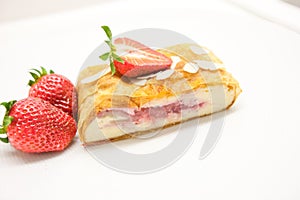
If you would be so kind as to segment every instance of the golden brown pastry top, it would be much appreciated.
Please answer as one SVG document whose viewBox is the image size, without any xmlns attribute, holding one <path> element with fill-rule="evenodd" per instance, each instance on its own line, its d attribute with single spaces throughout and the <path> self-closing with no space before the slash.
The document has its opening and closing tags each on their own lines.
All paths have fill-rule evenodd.
<svg viewBox="0 0 300 200">
<path fill-rule="evenodd" d="M 197 73 L 191 73 L 187 72 L 183 69 L 185 64 L 196 60 L 209 61 L 218 64 L 223 64 L 212 52 L 207 50 L 208 54 L 195 54 L 190 48 L 190 44 L 179 44 L 159 51 L 168 56 L 177 56 L 181 58 L 181 61 L 176 65 L 174 73 L 169 77 L 162 80 L 158 80 L 154 77 L 147 79 L 146 83 L 142 86 L 134 84 L 128 79 L 117 74 L 112 76 L 110 72 L 99 78 L 95 84 L 95 82 L 88 84 L 80 84 L 80 80 L 90 75 L 96 71 L 104 67 L 109 67 L 104 65 L 91 67 L 85 69 L 79 78 L 79 82 L 78 86 L 79 92 L 79 103 L 84 102 L 87 97 L 93 95 L 95 112 L 98 113 L 106 109 L 113 107 L 140 107 L 153 100 L 179 95 L 183 93 L 186 93 L 199 88 L 205 88 L 212 85 L 224 84 L 229 88 L 240 90 L 238 82 L 223 68 L 221 68 L 214 70 L 199 69 Z"/>
</svg>

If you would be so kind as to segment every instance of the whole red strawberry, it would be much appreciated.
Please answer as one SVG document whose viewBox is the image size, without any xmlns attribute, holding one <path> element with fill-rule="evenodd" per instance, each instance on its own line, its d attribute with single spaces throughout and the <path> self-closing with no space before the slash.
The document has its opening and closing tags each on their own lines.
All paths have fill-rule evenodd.
<svg viewBox="0 0 300 200">
<path fill-rule="evenodd" d="M 31 72 L 30 73 L 34 79 L 29 81 L 28 85 L 31 86 L 29 93 L 29 97 L 37 97 L 49 102 L 56 107 L 62 110 L 67 113 L 72 117 L 76 118 L 77 108 L 77 100 L 76 91 L 74 86 L 70 80 L 63 76 L 55 73 L 51 70 L 49 75 L 45 68 L 41 67 L 41 71 L 34 69 L 32 70 L 37 73 Z"/>
<path fill-rule="evenodd" d="M 0 133 L 7 133 L 7 138 L 0 137 L 3 142 L 9 142 L 17 149 L 26 152 L 33 152 L 37 153 L 41 152 L 60 151 L 66 148 L 76 134 L 76 122 L 72 117 L 61 110 L 52 105 L 48 102 L 38 98 L 29 97 L 17 102 L 13 101 L 6 103 L 1 103 L 6 109 L 6 114 L 4 118 L 3 123 L 0 127 Z"/>
</svg>

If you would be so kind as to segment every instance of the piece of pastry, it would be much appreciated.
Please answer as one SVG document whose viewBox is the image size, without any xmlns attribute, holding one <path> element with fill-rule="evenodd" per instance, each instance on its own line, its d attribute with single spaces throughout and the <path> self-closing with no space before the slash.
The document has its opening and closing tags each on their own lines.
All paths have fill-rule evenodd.
<svg viewBox="0 0 300 200">
<path fill-rule="evenodd" d="M 150 133 L 153 130 L 170 126 L 194 118 L 203 116 L 227 109 L 232 106 L 241 91 L 239 84 L 223 67 L 223 63 L 209 50 L 196 44 L 180 44 L 155 51 L 160 53 L 156 56 L 166 56 L 158 58 L 164 60 L 162 65 L 158 69 L 151 72 L 146 70 L 146 75 L 130 73 L 134 75 L 126 76 L 119 73 L 111 74 L 109 65 L 90 66 L 81 71 L 77 84 L 79 105 L 78 120 L 78 129 L 81 141 L 85 145 L 117 140 L 133 137 L 138 134 Z M 122 68 L 122 64 L 128 66 L 127 60 L 131 60 L 125 55 L 120 57 L 126 59 L 117 67 Z M 156 67 L 146 63 L 147 68 Z M 148 50 L 142 49 L 142 54 Z M 139 54 L 139 58 L 145 56 Z"/>
</svg>

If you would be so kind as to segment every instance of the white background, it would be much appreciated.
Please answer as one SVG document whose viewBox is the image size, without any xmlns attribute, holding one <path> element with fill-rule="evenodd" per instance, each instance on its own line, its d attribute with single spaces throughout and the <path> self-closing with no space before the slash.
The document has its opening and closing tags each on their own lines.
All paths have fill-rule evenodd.
<svg viewBox="0 0 300 200">
<path fill-rule="evenodd" d="M 201 44 L 210 48 L 223 60 L 228 69 L 240 82 L 243 92 L 234 106 L 227 114 L 220 141 L 212 153 L 204 160 L 198 160 L 200 151 L 209 122 L 199 125 L 199 134 L 193 145 L 181 159 L 173 165 L 159 172 L 145 175 L 131 175 L 119 173 L 103 166 L 93 159 L 81 145 L 77 137 L 67 150 L 59 153 L 36 154 L 27 154 L 14 150 L 10 145 L 0 144 L 0 200 L 19 199 L 144 199 L 212 199 L 277 200 L 282 199 L 295 200 L 300 199 L 300 131 L 299 127 L 300 99 L 300 61 L 300 38 L 299 33 L 251 14 L 227 2 L 221 1 L 163 1 L 159 0 L 147 1 L 130 0 L 128 1 L 107 1 L 78 9 L 62 11 L 33 18 L 26 18 L 15 20 L 5 20 L 0 23 L 0 102 L 26 97 L 29 89 L 26 85 L 29 78 L 28 70 L 33 67 L 44 66 L 68 77 L 75 83 L 79 69 L 86 58 L 105 38 L 99 26 L 108 24 L 115 34 L 137 28 L 166 28 L 182 33 Z M 149 144 L 160 144 L 170 140 L 173 136 L 167 135 L 147 141 L 127 141 L 120 144 L 126 147 L 138 149 L 149 148 Z M 289 15 L 278 10 L 278 13 Z"/>
</svg>

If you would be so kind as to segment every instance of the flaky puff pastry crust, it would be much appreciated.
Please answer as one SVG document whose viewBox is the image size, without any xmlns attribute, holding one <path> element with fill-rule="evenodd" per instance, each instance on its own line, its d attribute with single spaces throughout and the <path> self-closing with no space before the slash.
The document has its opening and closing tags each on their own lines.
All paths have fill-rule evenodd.
<svg viewBox="0 0 300 200">
<path fill-rule="evenodd" d="M 174 96 L 176 97 L 185 93 L 189 93 L 199 88 L 207 88 L 209 91 L 209 86 L 222 85 L 228 90 L 234 90 L 235 95 L 234 100 L 228 108 L 232 105 L 241 92 L 241 89 L 236 79 L 223 68 L 221 68 L 210 70 L 201 68 L 195 73 L 190 73 L 184 70 L 185 63 L 192 63 L 196 60 L 206 61 L 215 63 L 218 66 L 222 66 L 222 63 L 212 52 L 205 48 L 194 44 L 181 44 L 158 50 L 162 53 L 169 57 L 174 56 L 180 57 L 181 61 L 177 63 L 174 73 L 169 77 L 162 80 L 158 80 L 154 77 L 147 79 L 145 84 L 141 85 L 132 84 L 132 80 L 125 77 L 122 77 L 118 74 L 112 75 L 108 73 L 93 81 L 88 83 L 82 83 L 82 80 L 93 75 L 107 67 L 107 65 L 91 66 L 82 70 L 79 76 L 77 86 L 79 103 L 78 124 L 78 128 L 81 139 L 83 141 L 83 133 L 88 125 L 97 115 L 99 113 L 107 109 L 114 108 L 140 108 L 151 101 Z M 204 54 L 198 54 L 191 50 L 191 45 L 203 49 L 208 53 Z"/>
</svg>

